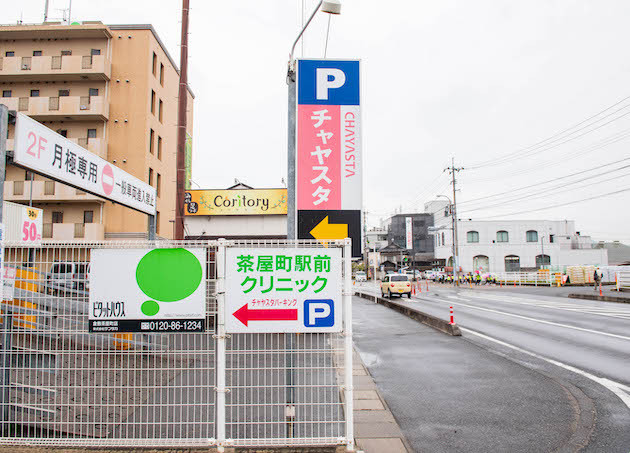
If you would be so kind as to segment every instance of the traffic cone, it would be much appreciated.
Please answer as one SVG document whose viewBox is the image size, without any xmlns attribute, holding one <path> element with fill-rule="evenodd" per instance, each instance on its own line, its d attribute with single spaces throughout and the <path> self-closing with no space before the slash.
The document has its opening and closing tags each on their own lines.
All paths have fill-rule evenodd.
<svg viewBox="0 0 630 453">
<path fill-rule="evenodd" d="M 429 282 L 427 279 L 426 284 L 426 291 L 429 292 Z"/>
<path fill-rule="evenodd" d="M 422 293 L 422 287 L 420 282 L 416 282 L 416 284 L 418 288 L 419 293 Z"/>
</svg>

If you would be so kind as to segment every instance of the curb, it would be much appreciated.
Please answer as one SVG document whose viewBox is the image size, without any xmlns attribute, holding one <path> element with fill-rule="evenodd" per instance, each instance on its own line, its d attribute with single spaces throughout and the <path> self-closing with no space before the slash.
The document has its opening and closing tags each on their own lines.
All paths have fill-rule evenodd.
<svg viewBox="0 0 630 453">
<path fill-rule="evenodd" d="M 414 308 L 386 299 L 370 294 L 359 292 L 358 291 L 354 293 L 359 297 L 370 300 L 399 312 L 410 318 L 435 329 L 452 336 L 462 336 L 461 332 L 459 328 L 456 324 L 451 324 L 447 321 L 441 319 L 422 312 Z"/>
<path fill-rule="evenodd" d="M 592 300 L 610 302 L 623 303 L 630 304 L 630 298 L 625 297 L 611 296 L 604 296 L 585 294 L 568 294 L 568 297 L 577 299 Z"/>
</svg>

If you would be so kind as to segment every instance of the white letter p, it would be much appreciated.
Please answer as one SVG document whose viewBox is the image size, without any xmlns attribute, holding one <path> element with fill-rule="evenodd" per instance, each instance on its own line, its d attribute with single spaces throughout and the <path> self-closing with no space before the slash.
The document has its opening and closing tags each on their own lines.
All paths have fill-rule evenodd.
<svg viewBox="0 0 630 453">
<path fill-rule="evenodd" d="M 308 322 L 310 326 L 316 325 L 316 320 L 322 318 L 326 318 L 330 315 L 331 311 L 331 306 L 327 303 L 315 303 L 311 302 L 308 306 L 309 314 L 308 318 Z"/>
<path fill-rule="evenodd" d="M 346 78 L 345 73 L 339 69 L 333 68 L 316 68 L 316 96 L 317 100 L 328 100 L 328 90 L 331 89 L 338 88 L 344 85 Z M 329 76 L 332 76 L 332 80 L 329 80 Z"/>
</svg>

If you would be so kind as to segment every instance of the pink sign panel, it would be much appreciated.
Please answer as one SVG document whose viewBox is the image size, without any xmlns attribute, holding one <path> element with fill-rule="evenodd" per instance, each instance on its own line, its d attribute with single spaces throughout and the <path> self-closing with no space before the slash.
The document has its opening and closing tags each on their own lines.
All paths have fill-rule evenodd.
<svg viewBox="0 0 630 453">
<path fill-rule="evenodd" d="M 298 105 L 297 152 L 297 210 L 337 210 L 342 209 L 342 167 L 341 142 L 340 131 L 342 119 L 340 105 Z"/>
</svg>

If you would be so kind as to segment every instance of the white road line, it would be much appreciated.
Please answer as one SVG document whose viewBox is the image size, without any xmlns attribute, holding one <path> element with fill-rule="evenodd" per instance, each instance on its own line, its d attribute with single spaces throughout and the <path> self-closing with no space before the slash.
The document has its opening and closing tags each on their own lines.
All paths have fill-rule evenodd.
<svg viewBox="0 0 630 453">
<path fill-rule="evenodd" d="M 516 304 L 534 306 L 542 308 L 547 308 L 559 310 L 578 312 L 602 316 L 612 317 L 620 319 L 627 319 L 630 315 L 630 311 L 611 308 L 609 309 L 601 307 L 594 307 L 574 305 L 559 304 L 557 305 L 550 301 L 541 301 L 533 299 L 529 299 L 525 302 L 526 299 L 516 298 L 512 300 L 501 298 L 486 298 L 482 296 L 472 295 L 468 295 L 466 296 L 481 300 L 494 300 L 507 303 L 512 303 Z"/>
<path fill-rule="evenodd" d="M 542 360 L 583 376 L 596 382 L 608 389 L 621 399 L 621 400 L 630 410 L 630 395 L 626 393 L 622 390 L 630 391 L 630 388 L 620 383 L 604 378 L 598 377 L 582 370 L 558 361 L 539 355 L 535 353 L 480 333 L 460 326 L 460 330 L 467 333 L 478 336 L 485 339 L 520 352 Z"/>
<path fill-rule="evenodd" d="M 461 305 L 473 309 L 495 313 L 503 315 L 527 320 L 555 326 L 577 330 L 585 332 L 597 334 L 630 341 L 630 337 L 599 331 L 563 324 L 543 320 L 524 316 L 486 308 L 479 307 L 459 302 L 444 301 L 455 305 Z"/>
</svg>

